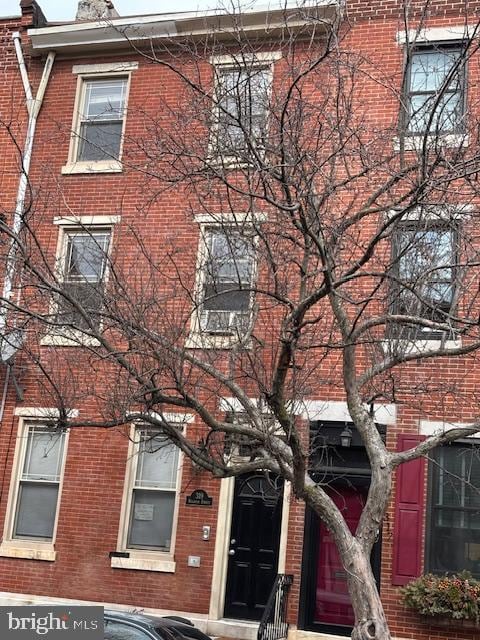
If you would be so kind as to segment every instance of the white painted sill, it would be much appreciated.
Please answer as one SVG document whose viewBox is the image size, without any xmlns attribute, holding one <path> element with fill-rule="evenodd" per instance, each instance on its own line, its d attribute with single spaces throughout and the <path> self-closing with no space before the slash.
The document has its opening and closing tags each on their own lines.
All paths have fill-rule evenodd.
<svg viewBox="0 0 480 640">
<path fill-rule="evenodd" d="M 111 568 L 148 571 L 168 573 L 175 573 L 176 564 L 171 556 L 164 558 L 148 558 L 144 556 L 141 557 L 133 555 L 129 558 L 119 557 L 111 557 Z"/>
<path fill-rule="evenodd" d="M 73 347 L 99 346 L 100 342 L 95 338 L 84 334 L 80 332 L 72 332 L 58 334 L 48 334 L 41 338 L 40 343 L 41 346 Z"/>
<path fill-rule="evenodd" d="M 123 168 L 122 163 L 117 160 L 107 160 L 109 161 L 85 162 L 69 162 L 61 168 L 61 175 L 84 174 L 109 173 L 117 173 L 122 172 Z"/>
<path fill-rule="evenodd" d="M 437 147 L 444 148 L 451 148 L 466 147 L 469 145 L 470 141 L 468 134 L 440 134 L 438 135 L 429 135 L 426 142 L 427 148 Z M 396 136 L 393 140 L 393 146 L 395 151 L 400 151 L 402 143 L 405 151 L 421 151 L 423 148 L 425 136 L 423 135 L 410 135 L 406 134 L 402 139 Z"/>
<path fill-rule="evenodd" d="M 204 333 L 191 333 L 186 339 L 185 344 L 185 348 L 190 349 L 213 349 L 224 350 L 231 349 L 239 345 L 239 341 L 237 337 L 233 335 L 227 335 L 211 334 L 206 332 Z M 251 348 L 251 341 L 249 340 L 243 346 L 243 348 L 247 349 Z"/>
<path fill-rule="evenodd" d="M 28 546 L 24 546 L 20 543 L 16 541 L 10 542 L 2 542 L 0 545 L 0 557 L 4 557 L 26 559 L 54 562 L 56 559 L 56 552 L 54 549 L 52 544 L 29 541 Z"/>
<path fill-rule="evenodd" d="M 440 350 L 441 349 L 454 349 L 459 348 L 463 345 L 461 339 L 454 340 L 452 339 L 442 341 L 438 339 L 426 339 L 404 340 L 393 339 L 386 341 L 384 341 L 383 346 L 384 353 L 390 353 L 392 345 L 395 349 L 400 343 L 406 343 L 402 349 L 402 353 L 406 354 L 421 353 L 427 353 Z"/>
</svg>

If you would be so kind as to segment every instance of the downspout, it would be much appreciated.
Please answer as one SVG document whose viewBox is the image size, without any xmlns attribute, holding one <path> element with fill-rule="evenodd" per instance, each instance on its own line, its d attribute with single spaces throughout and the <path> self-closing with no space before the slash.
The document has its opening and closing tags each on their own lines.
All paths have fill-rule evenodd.
<svg viewBox="0 0 480 640">
<path fill-rule="evenodd" d="M 17 251 L 15 238 L 20 232 L 22 226 L 25 204 L 35 132 L 38 117 L 43 101 L 55 57 L 55 52 L 50 51 L 47 56 L 41 79 L 35 98 L 34 99 L 21 44 L 21 37 L 19 31 L 12 34 L 20 73 L 24 89 L 28 114 L 28 123 L 22 158 L 21 172 L 18 186 L 15 209 L 11 227 L 12 236 L 6 258 L 2 298 L 0 305 L 0 341 L 4 341 L 8 310 L 8 304 L 11 299 L 15 274 L 16 258 Z M 3 417 L 5 403 L 2 401 L 0 405 L 0 423 Z M 6 386 L 10 375 L 6 375 Z"/>
<path fill-rule="evenodd" d="M 14 32 L 13 37 L 19 68 L 24 88 L 28 113 L 28 122 L 23 154 L 21 171 L 16 200 L 16 205 L 11 228 L 13 236 L 18 235 L 22 226 L 26 192 L 28 184 L 31 159 L 37 121 L 55 56 L 55 52 L 49 51 L 35 99 L 33 96 L 21 45 L 21 37 L 19 32 Z M 5 328 L 8 309 L 8 303 L 11 299 L 15 269 L 16 248 L 15 236 L 11 240 L 6 260 L 6 270 L 2 296 L 2 308 L 0 314 L 0 337 L 3 337 Z"/>
</svg>

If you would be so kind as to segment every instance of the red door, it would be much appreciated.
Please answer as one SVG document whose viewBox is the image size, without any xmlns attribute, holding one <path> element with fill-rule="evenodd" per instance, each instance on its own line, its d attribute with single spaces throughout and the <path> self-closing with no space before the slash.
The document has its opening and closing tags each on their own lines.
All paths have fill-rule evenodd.
<svg viewBox="0 0 480 640">
<path fill-rule="evenodd" d="M 319 528 L 319 545 L 317 565 L 316 596 L 314 623 L 351 626 L 354 624 L 354 616 L 349 597 L 346 572 L 342 564 L 334 542 L 331 535 L 325 525 L 320 521 Z M 329 494 L 345 518 L 351 532 L 354 533 L 358 524 L 362 510 L 366 500 L 367 490 L 362 488 L 342 487 L 337 490 L 332 488 Z"/>
</svg>

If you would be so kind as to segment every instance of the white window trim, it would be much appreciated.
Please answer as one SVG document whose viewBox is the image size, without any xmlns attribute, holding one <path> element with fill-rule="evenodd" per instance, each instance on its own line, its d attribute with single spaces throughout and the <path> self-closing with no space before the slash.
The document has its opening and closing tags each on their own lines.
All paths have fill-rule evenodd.
<svg viewBox="0 0 480 640">
<path fill-rule="evenodd" d="M 121 222 L 121 215 L 95 215 L 87 216 L 81 215 L 83 216 L 75 216 L 55 217 L 53 221 L 53 225 L 64 226 L 75 226 L 88 228 L 97 226 L 102 227 L 104 226 L 109 227 Z"/>
<path fill-rule="evenodd" d="M 128 102 L 129 98 L 132 72 L 138 68 L 138 63 L 123 62 L 92 65 L 74 65 L 71 72 L 77 76 L 77 85 L 72 120 L 69 150 L 67 163 L 61 169 L 61 174 L 66 175 L 85 173 L 112 173 L 121 172 L 123 168 L 122 161 L 123 146 L 128 110 Z M 104 76 L 112 78 L 123 77 L 127 79 L 125 94 L 124 110 L 119 154 L 119 158 L 99 161 L 77 161 L 79 137 L 80 117 L 84 105 L 86 80 L 100 79 Z"/>
<path fill-rule="evenodd" d="M 450 222 L 464 219 L 472 214 L 476 210 L 476 206 L 471 204 L 439 205 L 432 203 L 431 205 L 423 207 L 416 207 L 401 217 L 400 224 L 412 222 L 422 221 L 435 223 Z M 400 212 L 392 208 L 386 214 L 388 219 L 393 218 Z"/>
<path fill-rule="evenodd" d="M 267 104 L 270 105 L 273 87 L 274 73 L 274 62 L 282 58 L 282 51 L 266 52 L 248 53 L 240 56 L 228 55 L 215 55 L 210 57 L 210 62 L 213 68 L 213 75 L 214 89 L 213 93 L 214 99 L 213 110 L 214 116 L 213 120 L 215 124 L 211 128 L 208 149 L 208 157 L 212 159 L 213 164 L 230 169 L 241 169 L 249 166 L 242 159 L 235 155 L 223 155 L 219 149 L 216 141 L 219 121 L 218 112 L 218 103 L 219 99 L 218 92 L 218 71 L 225 69 L 236 69 L 262 67 L 267 68 L 269 75 L 269 81 L 267 99 Z M 269 110 L 267 106 L 266 118 L 268 131 Z"/>
<path fill-rule="evenodd" d="M 111 567 L 114 568 L 174 573 L 176 568 L 175 555 L 176 538 L 180 503 L 183 463 L 184 459 L 183 454 L 179 450 L 175 502 L 172 526 L 171 546 L 169 552 L 145 549 L 129 548 L 127 545 L 134 481 L 136 469 L 137 447 L 138 442 L 134 441 L 139 424 L 132 424 L 130 428 L 127 463 L 123 493 L 117 544 L 117 552 L 130 554 L 128 558 L 116 557 L 111 557 Z M 191 414 L 169 413 L 162 417 L 171 423 L 182 424 L 185 430 L 187 424 L 192 422 L 194 418 Z"/>
<path fill-rule="evenodd" d="M 122 62 L 116 62 L 96 64 L 81 64 L 72 66 L 72 74 L 79 75 L 112 74 L 118 73 L 123 74 L 138 69 L 138 62 L 126 61 Z"/>
<path fill-rule="evenodd" d="M 220 214 L 216 216 L 212 214 L 202 214 L 195 217 L 195 221 L 199 222 L 200 228 L 196 267 L 196 278 L 194 290 L 195 307 L 192 312 L 191 317 L 190 332 L 186 339 L 185 348 L 190 349 L 229 349 L 239 344 L 239 338 L 233 333 L 229 335 L 222 335 L 206 332 L 201 329 L 201 317 L 202 299 L 205 280 L 205 274 L 208 257 L 208 247 L 207 242 L 209 229 L 217 228 L 222 229 L 229 226 L 235 229 L 235 224 L 249 224 L 248 216 L 257 216 L 259 214 L 233 214 Z M 258 260 L 254 256 L 252 271 L 252 284 L 257 281 Z M 249 308 L 250 315 L 252 310 L 252 294 Z M 263 219 L 259 216 L 258 222 Z"/>
<path fill-rule="evenodd" d="M 64 274 L 67 245 L 66 241 L 69 234 L 76 229 L 80 231 L 95 233 L 105 229 L 110 233 L 110 240 L 107 258 L 111 255 L 114 237 L 114 224 L 121 221 L 121 216 L 94 215 L 92 216 L 71 216 L 54 218 L 54 223 L 59 229 L 56 252 L 55 265 L 55 274 L 58 282 L 62 282 Z M 41 338 L 40 346 L 73 347 L 89 347 L 99 346 L 99 341 L 95 338 L 78 330 L 74 330 L 62 327 L 50 327 L 46 335 Z M 51 298 L 49 312 L 53 316 L 56 312 L 56 305 L 55 300 Z M 105 286 L 108 284 L 109 266 L 107 262 L 103 279 Z"/>
<path fill-rule="evenodd" d="M 20 482 L 21 469 L 23 464 L 27 442 L 26 433 L 32 424 L 44 425 L 46 421 L 45 416 L 51 418 L 59 414 L 57 409 L 18 408 L 22 413 L 19 418 L 7 504 L 2 541 L 0 545 L 0 557 L 22 558 L 53 562 L 56 558 L 55 543 L 62 496 L 69 437 L 69 430 L 67 429 L 65 435 L 62 464 L 58 489 L 57 505 L 52 540 L 48 541 L 17 539 L 13 537 L 13 532 Z M 71 416 L 75 415 L 75 410 L 71 410 Z"/>
<path fill-rule="evenodd" d="M 229 54 L 223 55 L 212 55 L 209 59 L 211 65 L 218 66 L 227 66 L 240 67 L 245 64 L 258 65 L 260 66 L 269 63 L 274 63 L 282 58 L 282 51 L 272 51 L 249 53 L 242 53 L 237 56 Z"/>
<path fill-rule="evenodd" d="M 455 339 L 448 339 L 443 341 L 436 337 L 432 339 L 417 337 L 418 338 L 404 339 L 393 338 L 383 341 L 381 344 L 384 354 L 387 355 L 392 351 L 392 345 L 403 343 L 405 343 L 402 349 L 402 355 L 429 353 L 445 349 L 457 349 L 462 346 L 462 342 L 461 338 Z"/>
<path fill-rule="evenodd" d="M 440 43 L 465 40 L 471 37 L 477 32 L 478 28 L 476 24 L 465 25 L 464 24 L 441 27 L 433 27 L 417 29 L 411 29 L 407 31 L 403 30 L 397 32 L 396 39 L 397 43 L 401 46 L 407 44 Z"/>
<path fill-rule="evenodd" d="M 430 150 L 435 147 L 446 148 L 451 148 L 468 147 L 470 143 L 470 137 L 468 133 L 459 133 L 455 134 L 449 133 L 442 134 L 441 132 L 437 135 L 426 135 L 426 143 L 427 149 Z M 425 141 L 425 135 L 420 134 L 405 133 L 402 141 L 399 137 L 393 137 L 393 147 L 394 151 L 401 151 L 403 141 L 403 148 L 406 151 L 412 151 L 421 152 Z"/>
<path fill-rule="evenodd" d="M 434 420 L 425 420 L 421 419 L 419 422 L 419 434 L 426 436 L 441 435 L 455 429 L 472 427 L 475 423 L 454 422 Z M 479 432 L 471 435 L 465 436 L 463 437 L 470 439 L 476 439 L 480 438 L 480 430 Z"/>
</svg>

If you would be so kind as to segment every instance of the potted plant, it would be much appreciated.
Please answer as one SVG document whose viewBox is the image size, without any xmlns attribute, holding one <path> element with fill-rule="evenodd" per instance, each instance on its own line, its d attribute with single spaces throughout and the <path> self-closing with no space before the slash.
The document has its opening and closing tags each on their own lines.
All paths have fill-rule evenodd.
<svg viewBox="0 0 480 640">
<path fill-rule="evenodd" d="M 401 591 L 404 604 L 426 618 L 430 624 L 445 626 L 444 624 L 469 627 L 480 627 L 480 581 L 474 579 L 470 573 L 463 572 L 457 575 L 446 575 L 440 576 L 429 574 L 424 575 L 406 585 Z"/>
</svg>

